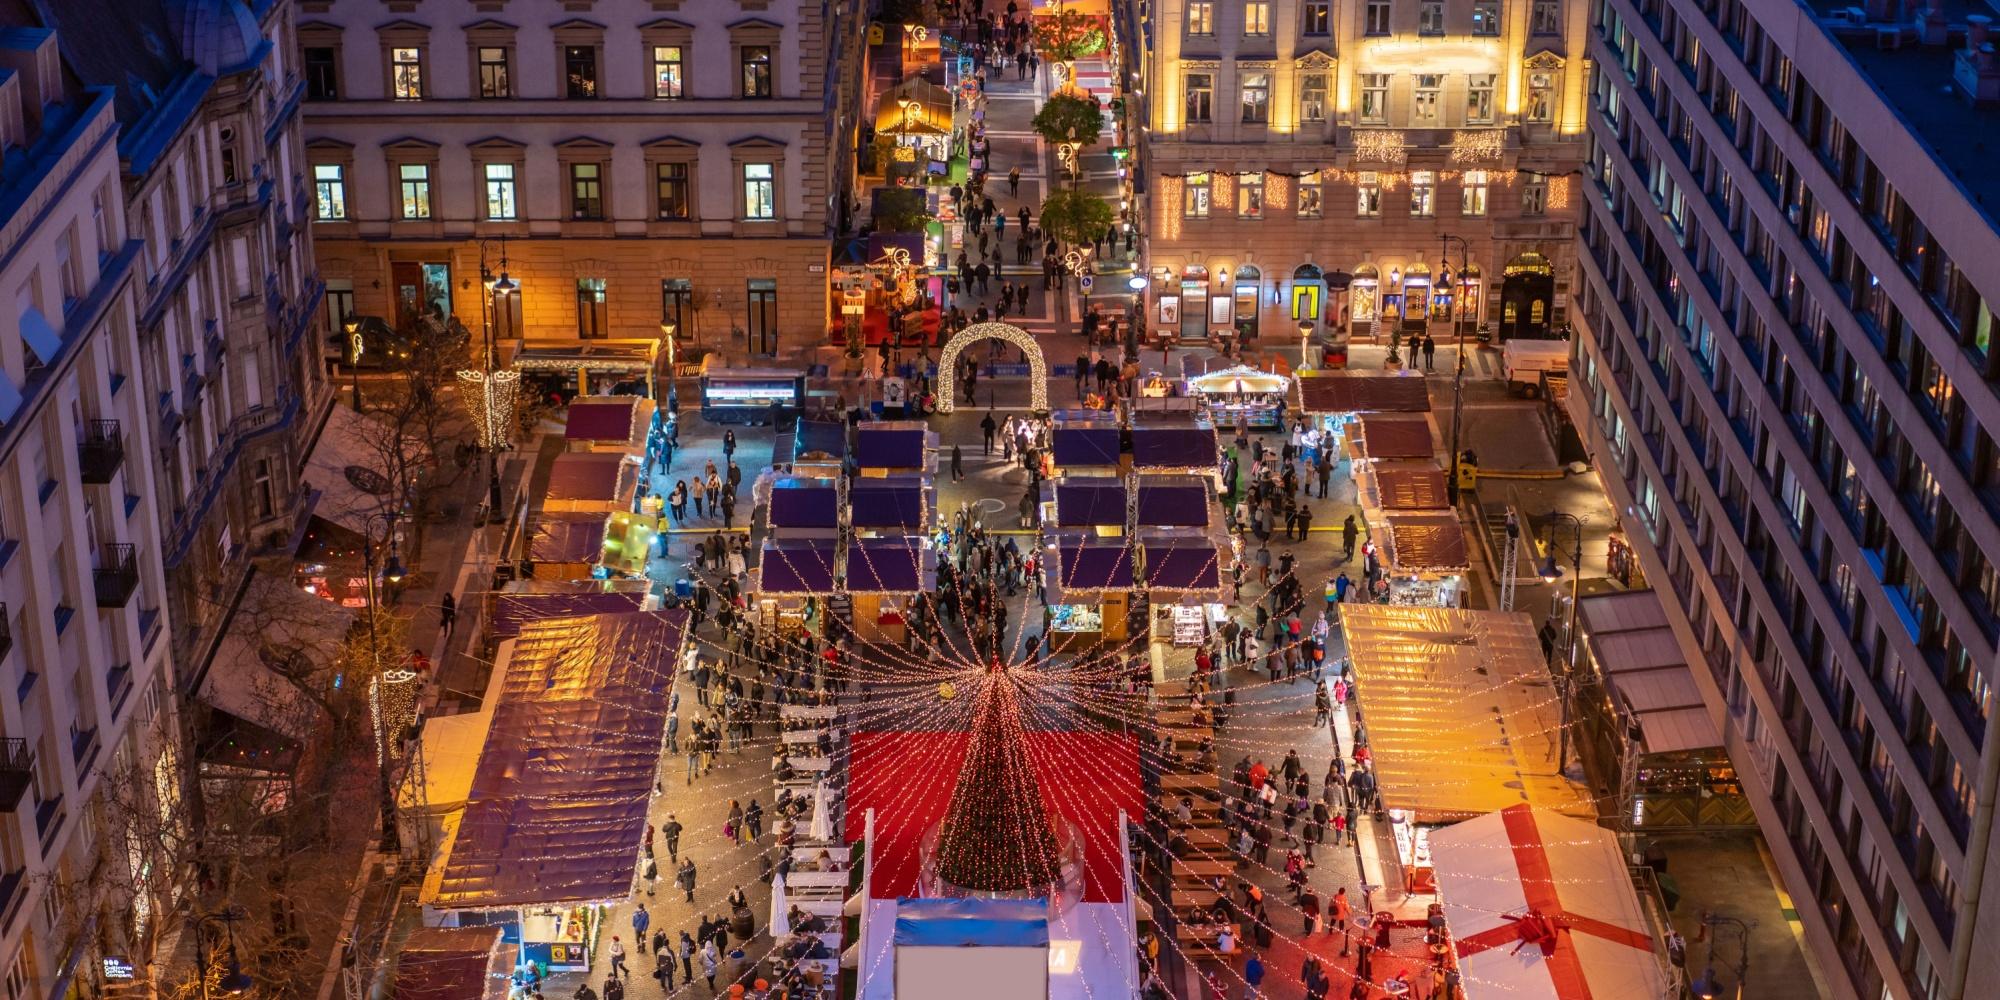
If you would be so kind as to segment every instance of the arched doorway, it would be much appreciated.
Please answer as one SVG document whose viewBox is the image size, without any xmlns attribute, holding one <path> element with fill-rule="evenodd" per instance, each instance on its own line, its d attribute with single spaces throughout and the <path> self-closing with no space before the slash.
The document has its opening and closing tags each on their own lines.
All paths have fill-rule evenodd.
<svg viewBox="0 0 2000 1000">
<path fill-rule="evenodd" d="M 1501 294 L 1501 313 L 1497 339 L 1504 341 L 1512 337 L 1547 338 L 1552 320 L 1554 297 L 1554 267 L 1544 255 L 1531 251 L 1520 254 L 1508 262 L 1503 271 Z"/>
<path fill-rule="evenodd" d="M 1232 321 L 1239 345 L 1251 343 L 1257 340 L 1260 310 L 1261 270 L 1253 265 L 1245 264 L 1237 269 L 1234 276 Z"/>
<path fill-rule="evenodd" d="M 1021 328 L 996 321 L 970 325 L 951 338 L 944 346 L 939 363 L 937 389 L 937 412 L 952 413 L 955 407 L 956 363 L 964 348 L 973 342 L 989 338 L 998 339 L 1016 346 L 1022 350 L 1030 365 L 1031 409 L 1037 416 L 1048 413 L 1046 377 L 1046 365 L 1041 349 L 1030 334 Z"/>
<path fill-rule="evenodd" d="M 1428 264 L 1422 261 L 1416 261 L 1409 264 L 1401 283 L 1402 303 L 1400 328 L 1406 331 L 1420 331 L 1425 328 L 1428 318 L 1432 287 L 1432 275 Z"/>
</svg>

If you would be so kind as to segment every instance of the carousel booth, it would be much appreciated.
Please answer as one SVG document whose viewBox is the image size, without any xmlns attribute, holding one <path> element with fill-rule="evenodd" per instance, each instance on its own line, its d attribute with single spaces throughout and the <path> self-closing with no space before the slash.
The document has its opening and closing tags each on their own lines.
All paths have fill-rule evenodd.
<svg viewBox="0 0 2000 1000">
<path fill-rule="evenodd" d="M 1439 896 L 1450 940 L 1438 948 L 1461 971 L 1465 1000 L 1536 998 L 1575 1000 L 1591 997 L 1646 998 L 1678 995 L 1664 942 L 1664 914 L 1648 910 L 1634 888 L 1617 835 L 1589 821 L 1526 804 L 1515 804 L 1434 832 L 1431 841 L 1438 872 Z"/>
<path fill-rule="evenodd" d="M 1044 545 L 1044 573 L 1049 615 L 1048 638 L 1052 652 L 1083 653 L 1104 645 L 1121 643 L 1126 639 L 1130 594 L 1134 586 L 1133 550 L 1123 538 L 1102 538 L 1081 531 L 1059 530 L 1050 533 Z"/>
<path fill-rule="evenodd" d="M 427 926 L 498 926 L 504 942 L 517 946 L 520 967 L 532 962 L 542 974 L 591 971 L 592 957 L 613 909 L 627 901 L 640 874 L 641 850 L 663 745 L 667 705 L 687 632 L 688 612 L 674 610 L 595 615 L 534 622 L 517 637 L 467 799 L 452 836 L 427 872 L 420 897 Z"/>
<path fill-rule="evenodd" d="M 573 452 L 590 452 L 623 455 L 643 455 L 648 453 L 655 422 L 656 406 L 652 400 L 635 396 L 612 396 L 608 397 L 579 397 L 573 400 L 568 409 L 564 435 L 567 450 Z"/>
<path fill-rule="evenodd" d="M 1615 776 L 1629 810 L 1626 820 L 1637 831 L 1711 830 L 1752 827 L 1756 823 L 1716 726 L 1656 593 L 1650 589 L 1582 596 L 1579 606 L 1579 672 L 1590 683 L 1579 692 L 1580 748 L 1605 782 Z"/>
<path fill-rule="evenodd" d="M 875 421 L 860 424 L 856 431 L 854 458 L 861 477 L 870 478 L 933 473 L 938 436 L 922 421 Z"/>
<path fill-rule="evenodd" d="M 1402 883 L 1407 893 L 1432 893 L 1442 863 L 1435 861 L 1434 828 L 1523 802 L 1594 821 L 1597 808 L 1587 789 L 1567 779 L 1557 767 L 1562 718 L 1549 699 L 1549 676 L 1532 620 L 1524 613 L 1351 603 L 1337 604 L 1348 648 L 1357 704 L 1370 738 L 1371 764 L 1383 806 L 1388 810 Z M 1344 710 L 1332 719 L 1336 743 L 1342 755 L 1352 755 L 1356 731 Z"/>
<path fill-rule="evenodd" d="M 1286 401 L 1292 381 L 1291 376 L 1244 365 L 1229 364 L 1226 359 L 1212 358 L 1198 360 L 1184 359 L 1184 366 L 1189 369 L 1186 383 L 1189 394 L 1198 401 L 1200 413 L 1219 431 L 1242 426 L 1252 429 L 1283 429 L 1286 424 Z"/>
<path fill-rule="evenodd" d="M 928 476 L 901 474 L 878 479 L 856 479 L 849 482 L 847 510 L 849 529 L 842 580 L 851 599 L 854 631 L 862 638 L 900 644 L 906 638 L 912 601 L 936 580 L 937 552 L 928 536 L 932 512 L 936 508 L 935 488 Z"/>
</svg>

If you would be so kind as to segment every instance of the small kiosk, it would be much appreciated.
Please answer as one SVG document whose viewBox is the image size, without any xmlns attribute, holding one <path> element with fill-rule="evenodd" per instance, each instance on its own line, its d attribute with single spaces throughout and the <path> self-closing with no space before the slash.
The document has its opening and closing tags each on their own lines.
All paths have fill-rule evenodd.
<svg viewBox="0 0 2000 1000">
<path fill-rule="evenodd" d="M 596 452 L 623 455 L 644 454 L 647 450 L 649 433 L 654 425 L 655 404 L 652 400 L 636 396 L 577 397 L 571 401 L 567 413 L 564 435 L 567 450 L 574 452 Z"/>
<path fill-rule="evenodd" d="M 1335 369 L 1302 372 L 1295 379 L 1297 410 L 1307 416 L 1309 437 L 1325 437 L 1328 448 L 1340 439 L 1354 435 L 1352 423 L 1360 414 L 1424 414 L 1432 410 L 1425 376 L 1415 371 L 1388 372 Z"/>
<path fill-rule="evenodd" d="M 1051 442 L 1051 476 L 1059 476 L 1075 474 L 1108 475 L 1123 471 L 1122 442 L 1123 433 L 1117 423 L 1100 415 L 1082 417 L 1068 416 L 1058 417 L 1050 432 Z"/>
<path fill-rule="evenodd" d="M 718 423 L 771 425 L 801 412 L 805 397 L 805 377 L 802 372 L 779 369 L 731 368 L 718 354 L 704 358 L 699 377 L 701 400 L 700 411 L 704 419 Z"/>
<path fill-rule="evenodd" d="M 811 630 L 817 600 L 833 595 L 837 591 L 835 570 L 839 547 L 838 537 L 767 538 L 759 551 L 758 565 L 752 570 L 747 592 L 756 598 L 752 610 L 760 622 L 784 635 L 796 637 Z"/>
<path fill-rule="evenodd" d="M 1465 576 L 1470 570 L 1465 537 L 1455 511 L 1392 512 L 1383 516 L 1386 540 L 1383 568 L 1389 587 L 1389 604 L 1439 608 L 1461 608 L 1466 600 Z"/>
<path fill-rule="evenodd" d="M 526 554 L 537 580 L 582 580 L 591 578 L 600 562 L 607 534 L 608 516 L 600 513 L 543 513 L 532 517 L 528 525 Z"/>
<path fill-rule="evenodd" d="M 1221 453 L 1214 430 L 1190 420 L 1176 419 L 1162 415 L 1134 424 L 1129 433 L 1131 448 L 1131 471 L 1142 476 L 1200 476 L 1218 485 L 1221 477 Z"/>
<path fill-rule="evenodd" d="M 1127 636 L 1127 615 L 1134 582 L 1132 550 L 1124 539 L 1102 539 L 1078 532 L 1062 531 L 1051 536 L 1044 547 L 1045 583 L 1047 590 L 1048 638 L 1052 652 L 1086 652 L 1102 644 L 1123 642 Z"/>
<path fill-rule="evenodd" d="M 922 474 L 932 472 L 938 441 L 937 435 L 922 421 L 874 421 L 860 424 L 855 433 L 854 461 L 861 477 L 880 478 L 898 474 Z"/>
<path fill-rule="evenodd" d="M 846 514 L 849 531 L 844 553 L 842 582 L 851 599 L 853 628 L 860 637 L 893 643 L 904 641 L 915 595 L 931 590 L 936 578 L 938 554 L 927 533 L 936 506 L 935 487 L 928 475 L 903 473 L 849 481 Z"/>
<path fill-rule="evenodd" d="M 1292 383 L 1292 376 L 1242 365 L 1214 367 L 1190 360 L 1183 363 L 1189 368 L 1204 368 L 1208 370 L 1189 372 L 1186 382 L 1190 395 L 1199 401 L 1201 412 L 1218 431 L 1240 426 L 1252 429 L 1283 429 L 1286 424 L 1286 403 Z M 1222 359 L 1210 359 L 1211 364 Z"/>
<path fill-rule="evenodd" d="M 574 452 L 559 454 L 551 461 L 548 482 L 541 507 L 544 513 L 591 513 L 607 515 L 615 511 L 633 511 L 639 476 L 639 466 L 636 459 L 628 455 Z"/>
</svg>

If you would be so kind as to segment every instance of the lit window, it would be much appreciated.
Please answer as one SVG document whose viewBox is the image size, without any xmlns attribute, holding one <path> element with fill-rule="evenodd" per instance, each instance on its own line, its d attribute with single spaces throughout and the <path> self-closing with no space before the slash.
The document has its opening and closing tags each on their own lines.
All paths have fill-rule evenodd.
<svg viewBox="0 0 2000 1000">
<path fill-rule="evenodd" d="M 772 69 L 771 50 L 769 46 L 744 46 L 741 51 L 741 76 L 742 96 L 746 98 L 770 98 L 772 94 Z"/>
<path fill-rule="evenodd" d="M 1387 121 L 1388 96 L 1390 75 L 1385 73 L 1363 73 L 1361 77 L 1361 97 L 1360 120 L 1365 123 L 1382 123 Z"/>
<path fill-rule="evenodd" d="M 517 218 L 517 200 L 515 168 L 512 163 L 490 163 L 485 165 L 486 205 L 486 217 L 490 220 L 513 220 Z"/>
<path fill-rule="evenodd" d="M 604 216 L 603 206 L 601 164 L 593 163 L 577 163 L 570 166 L 572 186 L 572 220 L 601 220 Z"/>
<path fill-rule="evenodd" d="M 1496 74 L 1470 74 L 1468 78 L 1467 123 L 1491 123 L 1494 119 L 1494 99 Z"/>
<path fill-rule="evenodd" d="M 1244 5 L 1245 20 L 1243 33 L 1247 36 L 1268 36 L 1271 32 L 1270 19 L 1271 9 L 1268 0 L 1251 0 Z"/>
<path fill-rule="evenodd" d="M 1183 217 L 1190 219 L 1208 219 L 1211 202 L 1211 175 L 1207 171 L 1188 175 L 1184 183 L 1183 202 Z"/>
<path fill-rule="evenodd" d="M 564 46 L 564 55 L 567 97 L 571 99 L 593 99 L 598 96 L 597 57 L 595 47 L 587 46 Z"/>
<path fill-rule="evenodd" d="M 1264 174 L 1260 172 L 1236 174 L 1236 200 L 1239 217 L 1249 219 L 1262 218 L 1264 205 Z"/>
<path fill-rule="evenodd" d="M 683 61 L 681 46 L 654 46 L 652 50 L 654 93 L 655 99 L 679 99 L 683 97 Z"/>
<path fill-rule="evenodd" d="M 1528 74 L 1527 96 L 1524 114 L 1525 119 L 1530 122 L 1552 122 L 1555 87 L 1555 77 L 1552 71 L 1533 71 Z"/>
<path fill-rule="evenodd" d="M 1540 216 L 1546 213 L 1548 191 L 1546 178 L 1537 175 L 1523 173 L 1524 180 L 1521 191 L 1521 206 L 1523 215 L 1532 216 Z"/>
<path fill-rule="evenodd" d="M 686 163 L 662 163 L 657 166 L 656 182 L 657 196 L 657 218 L 664 220 L 680 220 L 689 218 L 689 169 Z"/>
<path fill-rule="evenodd" d="M 1322 214 L 1323 184 L 1323 173 L 1318 170 L 1302 172 L 1297 182 L 1298 191 L 1297 214 L 1299 218 L 1319 218 Z"/>
<path fill-rule="evenodd" d="M 1186 31 L 1189 36 L 1212 36 L 1214 32 L 1214 3 L 1210 0 L 1192 0 L 1188 3 L 1186 15 Z"/>
<path fill-rule="evenodd" d="M 1270 74 L 1263 72 L 1251 72 L 1242 74 L 1241 97 L 1241 121 L 1248 123 L 1261 123 L 1269 121 Z"/>
<path fill-rule="evenodd" d="M 1301 33 L 1307 36 L 1325 36 L 1330 34 L 1331 16 L 1331 0 L 1309 0 L 1303 5 Z"/>
<path fill-rule="evenodd" d="M 1429 217 L 1435 214 L 1435 172 L 1427 170 L 1410 171 L 1409 178 L 1411 189 L 1411 215 L 1417 217 Z"/>
<path fill-rule="evenodd" d="M 1469 217 L 1485 216 L 1487 212 L 1489 174 L 1484 170 L 1466 170 L 1462 176 L 1462 214 Z"/>
<path fill-rule="evenodd" d="M 348 217 L 345 202 L 344 166 L 336 164 L 315 164 L 314 168 L 316 203 L 316 217 L 321 220 L 344 220 Z"/>
<path fill-rule="evenodd" d="M 391 49 L 392 61 L 392 93 L 394 98 L 400 100 L 418 100 L 423 96 L 421 57 L 421 50 L 413 47 L 400 47 Z"/>
<path fill-rule="evenodd" d="M 480 97 L 485 98 L 505 98 L 511 96 L 509 73 L 508 51 L 501 47 L 482 47 L 477 50 L 480 85 Z"/>
<path fill-rule="evenodd" d="M 1417 124 L 1436 124 L 1439 119 L 1443 75 L 1439 74 L 1417 74 L 1412 113 L 1412 121 Z"/>
<path fill-rule="evenodd" d="M 1190 124 L 1204 124 L 1212 121 L 1212 113 L 1214 89 L 1214 78 L 1212 74 L 1204 73 L 1188 73 L 1185 79 L 1186 97 L 1186 122 Z"/>
<path fill-rule="evenodd" d="M 1472 34 L 1476 36 L 1496 36 L 1500 34 L 1500 13 L 1498 0 L 1474 0 L 1472 17 Z"/>
<path fill-rule="evenodd" d="M 601 278 L 582 278 L 577 281 L 578 332 L 579 338 L 598 338 L 608 336 L 608 318 L 606 280 Z"/>
<path fill-rule="evenodd" d="M 1300 121 L 1305 122 L 1322 122 L 1326 119 L 1328 86 L 1326 73 L 1310 73 L 1302 76 L 1300 90 Z"/>
<path fill-rule="evenodd" d="M 776 218 L 775 192 L 775 169 L 772 163 L 750 163 L 743 166 L 743 179 L 745 218 L 753 220 L 770 220 Z"/>
<path fill-rule="evenodd" d="M 431 218 L 431 193 L 428 164 L 404 164 L 399 167 L 401 218 L 408 220 L 423 220 Z"/>
<path fill-rule="evenodd" d="M 1379 174 L 1374 171 L 1363 171 L 1358 174 L 1357 185 L 1357 216 L 1365 218 L 1379 217 L 1381 212 L 1381 188 Z"/>
</svg>

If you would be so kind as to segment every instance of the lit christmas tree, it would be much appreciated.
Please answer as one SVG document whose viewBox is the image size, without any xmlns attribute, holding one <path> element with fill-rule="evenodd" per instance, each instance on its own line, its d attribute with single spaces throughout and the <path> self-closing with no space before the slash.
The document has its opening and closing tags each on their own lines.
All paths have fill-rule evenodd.
<svg viewBox="0 0 2000 1000">
<path fill-rule="evenodd" d="M 1025 751 L 1025 737 L 1013 679 L 998 671 L 990 675 L 972 730 L 970 745 L 956 783 L 950 807 L 940 830 L 936 858 L 936 873 L 945 883 L 961 889 L 997 893 L 1044 892 L 1060 878 L 1059 851 L 1031 763 Z"/>
</svg>

